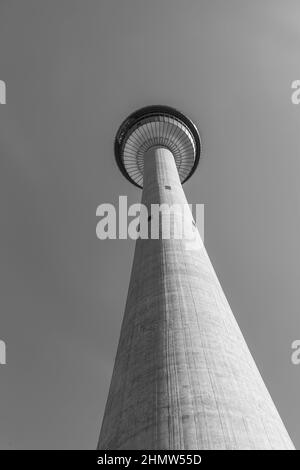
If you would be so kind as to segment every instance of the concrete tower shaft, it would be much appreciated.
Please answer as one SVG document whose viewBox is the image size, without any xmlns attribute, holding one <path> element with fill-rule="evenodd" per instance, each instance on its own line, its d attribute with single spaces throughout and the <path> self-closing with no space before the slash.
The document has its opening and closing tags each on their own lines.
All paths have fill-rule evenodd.
<svg viewBox="0 0 300 470">
<path fill-rule="evenodd" d="M 294 449 L 292 443 L 260 375 L 226 299 L 199 234 L 194 242 L 184 239 L 137 239 L 126 306 L 112 378 L 98 445 L 98 449 L 186 449 Z M 151 203 L 187 204 L 175 160 L 169 149 L 153 146 L 144 156 L 142 202 L 149 207 Z"/>
</svg>

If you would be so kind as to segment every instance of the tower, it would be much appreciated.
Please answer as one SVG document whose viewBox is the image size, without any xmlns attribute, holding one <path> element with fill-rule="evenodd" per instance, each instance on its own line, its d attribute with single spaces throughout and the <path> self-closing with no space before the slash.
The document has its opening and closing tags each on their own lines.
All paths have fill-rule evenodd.
<svg viewBox="0 0 300 470">
<path fill-rule="evenodd" d="M 203 450 L 208 449 L 294 449 L 293 445 L 262 379 L 229 306 L 198 232 L 194 241 L 181 238 L 137 239 L 125 311 L 115 363 L 98 445 L 99 449 Z M 192 174 L 198 165 L 201 149 L 199 134 L 194 124 L 185 116 L 172 108 L 161 106 L 150 106 L 133 113 L 122 124 L 116 136 L 115 153 L 118 166 L 125 177 L 134 184 L 143 188 L 142 201 L 149 210 L 152 204 L 187 205 L 182 185 Z M 175 227 L 181 217 L 175 210 L 173 221 Z"/>
</svg>

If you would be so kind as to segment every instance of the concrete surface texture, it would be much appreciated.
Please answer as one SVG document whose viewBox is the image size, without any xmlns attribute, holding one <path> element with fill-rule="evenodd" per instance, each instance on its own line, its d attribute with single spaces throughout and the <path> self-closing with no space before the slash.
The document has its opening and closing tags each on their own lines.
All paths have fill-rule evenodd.
<svg viewBox="0 0 300 470">
<path fill-rule="evenodd" d="M 194 242 L 184 239 L 137 239 L 126 306 L 112 378 L 98 445 L 98 449 L 150 449 L 154 450 L 175 449 L 294 449 L 293 445 L 260 375 L 226 299 L 201 239 L 198 235 Z M 153 203 L 187 204 L 173 156 L 169 150 L 162 148 L 153 148 L 145 154 L 144 181 L 142 202 L 148 206 Z M 175 213 L 174 225 L 179 222 Z"/>
</svg>

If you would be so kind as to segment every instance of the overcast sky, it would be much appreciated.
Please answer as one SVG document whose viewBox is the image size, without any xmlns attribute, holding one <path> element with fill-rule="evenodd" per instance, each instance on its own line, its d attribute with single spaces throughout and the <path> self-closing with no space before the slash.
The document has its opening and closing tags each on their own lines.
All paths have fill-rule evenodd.
<svg viewBox="0 0 300 470">
<path fill-rule="evenodd" d="M 134 241 L 101 241 L 96 238 L 96 208 L 101 202 L 117 203 L 119 195 L 128 195 L 130 203 L 139 202 L 141 193 L 122 176 L 114 163 L 113 142 L 116 130 L 123 119 L 137 108 L 152 104 L 170 105 L 189 115 L 199 127 L 203 143 L 203 157 L 195 174 L 184 186 L 190 203 L 205 203 L 205 239 L 206 247 L 234 313 L 267 386 L 296 447 L 300 447 L 300 414 L 299 403 L 300 367 L 291 364 L 291 342 L 300 338 L 299 238 L 300 228 L 300 138 L 299 134 L 300 108 L 291 103 L 291 81 L 300 78 L 300 3 L 296 0 L 85 0 L 0 0 L 0 78 L 7 84 L 7 105 L 0 105 L 0 337 L 7 345 L 7 365 L 0 367 L 0 449 L 93 449 L 96 445 L 107 395 L 126 297 L 134 246 Z"/>
</svg>

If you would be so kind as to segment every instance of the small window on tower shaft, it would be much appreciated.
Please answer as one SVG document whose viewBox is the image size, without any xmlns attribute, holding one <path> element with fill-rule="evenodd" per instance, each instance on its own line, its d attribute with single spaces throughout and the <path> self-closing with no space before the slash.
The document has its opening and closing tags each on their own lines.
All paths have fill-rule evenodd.
<svg viewBox="0 0 300 470">
<path fill-rule="evenodd" d="M 166 184 L 165 189 L 171 190 L 171 186 L 167 185 Z"/>
</svg>

